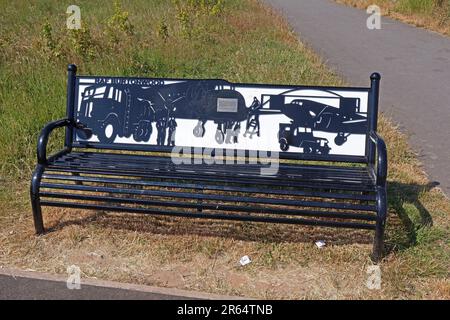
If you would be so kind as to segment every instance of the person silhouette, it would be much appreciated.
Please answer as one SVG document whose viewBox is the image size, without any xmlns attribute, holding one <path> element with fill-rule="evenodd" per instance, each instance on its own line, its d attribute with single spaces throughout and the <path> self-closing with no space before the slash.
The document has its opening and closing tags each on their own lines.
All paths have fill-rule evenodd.
<svg viewBox="0 0 450 320">
<path fill-rule="evenodd" d="M 244 134 L 244 138 L 248 132 L 249 133 L 251 139 L 254 133 L 256 133 L 259 137 L 260 133 L 259 110 L 263 107 L 262 106 L 259 100 L 255 97 L 254 97 L 253 101 L 250 107 L 249 108 L 247 117 L 246 130 Z M 250 129 L 252 126 L 254 130 L 250 131 Z"/>
<path fill-rule="evenodd" d="M 237 122 L 233 129 L 233 143 L 238 143 L 238 137 L 240 133 L 240 130 L 241 126 L 240 122 Z"/>
<path fill-rule="evenodd" d="M 232 128 L 233 124 L 232 122 L 226 122 L 225 125 L 226 131 L 226 135 L 225 142 L 226 144 L 230 144 L 234 133 Z"/>
<path fill-rule="evenodd" d="M 177 124 L 176 120 L 173 117 L 169 119 L 168 124 L 168 138 L 167 145 L 170 146 L 175 146 L 175 135 Z"/>
<path fill-rule="evenodd" d="M 163 146 L 165 141 L 166 133 L 166 120 L 165 118 L 161 118 L 156 122 L 157 134 L 157 145 L 159 146 Z"/>
</svg>

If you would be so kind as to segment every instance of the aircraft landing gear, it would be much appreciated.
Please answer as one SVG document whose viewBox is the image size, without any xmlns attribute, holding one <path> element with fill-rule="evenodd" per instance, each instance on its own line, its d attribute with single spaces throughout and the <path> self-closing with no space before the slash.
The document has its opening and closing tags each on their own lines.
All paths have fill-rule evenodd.
<svg viewBox="0 0 450 320">
<path fill-rule="evenodd" d="M 206 121 L 200 120 L 199 120 L 197 124 L 193 130 L 193 135 L 196 137 L 203 137 L 205 133 L 205 128 L 204 126 Z"/>
<path fill-rule="evenodd" d="M 222 124 L 218 124 L 215 136 L 215 139 L 218 144 L 222 144 L 224 141 L 225 136 L 222 129 Z"/>
<path fill-rule="evenodd" d="M 336 145 L 340 146 L 344 144 L 347 140 L 348 135 L 346 135 L 342 132 L 339 132 L 337 136 L 335 137 L 334 141 Z"/>
</svg>

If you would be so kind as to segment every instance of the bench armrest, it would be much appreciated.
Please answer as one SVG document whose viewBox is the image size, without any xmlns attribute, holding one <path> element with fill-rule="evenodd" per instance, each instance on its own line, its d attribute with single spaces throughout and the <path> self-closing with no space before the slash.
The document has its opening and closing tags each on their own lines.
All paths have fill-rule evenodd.
<svg viewBox="0 0 450 320">
<path fill-rule="evenodd" d="M 376 181 L 378 186 L 385 186 L 387 177 L 387 150 L 386 145 L 384 141 L 376 132 L 372 131 L 369 135 L 370 141 L 375 144 L 377 157 L 376 162 Z"/>
<path fill-rule="evenodd" d="M 68 119 L 63 119 L 48 123 L 42 130 L 38 139 L 37 148 L 37 153 L 38 163 L 44 165 L 46 165 L 48 161 L 47 156 L 47 145 L 50 134 L 54 129 L 62 127 L 71 126 L 72 122 Z"/>
</svg>

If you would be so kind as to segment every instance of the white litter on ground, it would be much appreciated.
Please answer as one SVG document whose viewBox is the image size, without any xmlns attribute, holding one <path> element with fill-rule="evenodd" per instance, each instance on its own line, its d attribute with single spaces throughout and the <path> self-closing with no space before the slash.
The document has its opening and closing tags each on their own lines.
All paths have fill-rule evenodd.
<svg viewBox="0 0 450 320">
<path fill-rule="evenodd" d="M 318 240 L 320 241 L 316 241 L 315 243 L 318 248 L 321 248 L 325 246 L 326 244 L 324 240 Z"/>
<path fill-rule="evenodd" d="M 251 263 L 251 258 L 250 260 L 249 256 L 245 255 L 246 256 L 241 257 L 240 261 L 239 261 L 242 266 L 244 266 L 250 263 Z"/>
<path fill-rule="evenodd" d="M 87 254 L 90 256 L 95 257 L 103 259 L 103 255 L 99 254 L 95 252 L 91 252 Z"/>
</svg>

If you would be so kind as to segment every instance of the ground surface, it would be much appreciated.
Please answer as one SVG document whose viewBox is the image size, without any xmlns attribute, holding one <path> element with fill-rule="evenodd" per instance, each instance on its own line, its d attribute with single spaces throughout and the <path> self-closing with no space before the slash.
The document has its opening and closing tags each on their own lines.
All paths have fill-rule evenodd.
<svg viewBox="0 0 450 320">
<path fill-rule="evenodd" d="M 234 297 L 213 295 L 209 294 L 176 289 L 170 289 L 138 285 L 126 284 L 115 282 L 79 278 L 80 282 L 78 286 L 74 285 L 73 281 L 67 284 L 68 276 L 59 276 L 29 271 L 24 271 L 12 269 L 0 269 L 0 300 L 106 300 L 165 300 L 221 299 L 232 300 L 237 299 Z"/>
<path fill-rule="evenodd" d="M 182 299 L 185 297 L 174 296 L 152 293 L 146 293 L 123 289 L 99 287 L 98 286 L 84 285 L 78 290 L 75 289 L 71 290 L 67 289 L 66 283 L 48 280 L 35 279 L 22 277 L 16 277 L 0 275 L 0 286 L 2 289 L 0 292 L 0 300 L 73 300 L 108 300 L 112 299 L 117 300 L 163 300 Z"/>
<path fill-rule="evenodd" d="M 367 15 L 365 11 L 341 5 L 329 0 L 267 0 L 276 8 L 281 10 L 300 37 L 316 51 L 350 83 L 362 86 L 366 85 L 368 76 L 374 71 L 382 73 L 380 110 L 391 117 L 401 125 L 401 130 L 407 133 L 411 142 L 431 179 L 440 183 L 443 191 L 450 195 L 450 129 L 450 38 L 383 17 L 381 30 L 369 30 L 366 26 Z"/>
</svg>

